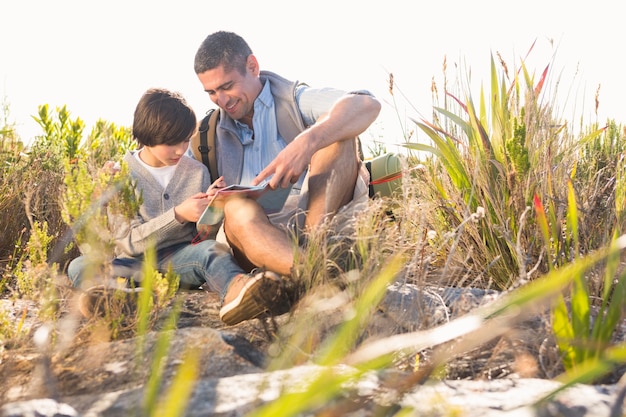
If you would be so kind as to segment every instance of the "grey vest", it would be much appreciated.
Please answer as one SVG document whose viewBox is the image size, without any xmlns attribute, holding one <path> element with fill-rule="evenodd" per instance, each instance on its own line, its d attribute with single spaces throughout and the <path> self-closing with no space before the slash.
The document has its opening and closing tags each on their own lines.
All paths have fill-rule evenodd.
<svg viewBox="0 0 626 417">
<path fill-rule="evenodd" d="M 274 73 L 267 71 L 261 71 L 260 76 L 262 83 L 269 81 L 272 95 L 274 99 L 277 122 L 277 126 L 279 133 L 287 143 L 291 142 L 296 136 L 306 128 L 303 121 L 295 99 L 296 88 L 304 83 L 290 81 Z M 236 184 L 240 182 L 243 165 L 243 147 L 237 135 L 237 130 L 233 120 L 224 111 L 220 110 L 220 119 L 216 129 L 216 149 L 218 172 L 223 175 L 227 184 Z"/>
</svg>

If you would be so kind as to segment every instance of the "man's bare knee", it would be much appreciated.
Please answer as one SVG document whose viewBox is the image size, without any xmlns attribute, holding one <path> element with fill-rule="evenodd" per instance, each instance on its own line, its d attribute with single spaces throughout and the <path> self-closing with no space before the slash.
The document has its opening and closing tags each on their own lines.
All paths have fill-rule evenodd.
<svg viewBox="0 0 626 417">
<path fill-rule="evenodd" d="M 310 170 L 313 175 L 324 173 L 328 174 L 333 170 L 337 172 L 346 171 L 354 171 L 356 176 L 359 159 L 356 144 L 356 140 L 345 140 L 332 144 L 325 148 L 318 150 L 312 157 Z"/>
<path fill-rule="evenodd" d="M 240 236 L 248 230 L 251 224 L 257 224 L 260 222 L 267 221 L 267 218 L 261 207 L 252 200 L 241 198 L 228 200 L 224 207 L 224 231 L 229 240 L 240 240 Z M 237 219 L 231 222 L 230 219 Z"/>
<path fill-rule="evenodd" d="M 319 224 L 326 216 L 334 214 L 340 208 L 352 200 L 360 163 L 355 140 L 347 140 L 333 144 L 320 150 L 315 154 L 312 160 L 309 177 L 309 183 L 310 197 L 306 224 L 308 228 Z"/>
</svg>

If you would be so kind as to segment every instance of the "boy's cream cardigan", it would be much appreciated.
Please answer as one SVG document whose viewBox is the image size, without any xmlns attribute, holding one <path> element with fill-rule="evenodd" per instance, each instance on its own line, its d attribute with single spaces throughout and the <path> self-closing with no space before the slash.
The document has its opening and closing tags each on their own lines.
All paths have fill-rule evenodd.
<svg viewBox="0 0 626 417">
<path fill-rule="evenodd" d="M 133 219 L 124 219 L 119 216 L 111 216 L 110 220 L 115 238 L 117 257 L 134 257 L 143 255 L 146 250 L 150 245 L 155 244 L 157 250 L 184 242 L 191 243 L 197 232 L 195 223 L 180 223 L 175 219 L 174 208 L 188 198 L 198 193 L 206 192 L 210 184 L 208 169 L 200 162 L 184 155 L 179 162 L 172 178 L 165 189 L 152 176 L 136 159 L 133 152 L 128 153 L 124 158 L 129 167 L 131 177 L 136 181 L 136 192 L 142 196 L 143 200 L 138 213 Z"/>
</svg>

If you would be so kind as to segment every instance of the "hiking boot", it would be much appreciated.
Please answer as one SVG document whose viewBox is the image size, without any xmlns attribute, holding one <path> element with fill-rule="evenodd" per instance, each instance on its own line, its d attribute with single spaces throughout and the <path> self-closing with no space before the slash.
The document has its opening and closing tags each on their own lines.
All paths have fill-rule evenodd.
<svg viewBox="0 0 626 417">
<path fill-rule="evenodd" d="M 133 288 L 116 288 L 104 285 L 98 285 L 88 289 L 81 294 L 78 301 L 78 308 L 80 312 L 85 318 L 112 316 L 121 316 L 130 317 L 135 314 L 137 306 L 137 295 L 142 289 L 141 287 Z"/>
<path fill-rule="evenodd" d="M 269 308 L 268 314 L 272 316 L 279 316 L 290 312 L 295 305 L 299 302 L 305 291 L 305 289 L 301 281 L 298 280 L 295 275 L 284 277 L 282 277 L 281 284 Z"/>
<path fill-rule="evenodd" d="M 244 321 L 256 318 L 266 313 L 270 313 L 275 303 L 280 297 L 280 290 L 282 283 L 281 277 L 277 274 L 270 271 L 263 271 L 254 273 L 237 275 L 231 282 L 224 298 L 222 307 L 219 313 L 220 318 L 226 325 L 234 325 Z"/>
</svg>

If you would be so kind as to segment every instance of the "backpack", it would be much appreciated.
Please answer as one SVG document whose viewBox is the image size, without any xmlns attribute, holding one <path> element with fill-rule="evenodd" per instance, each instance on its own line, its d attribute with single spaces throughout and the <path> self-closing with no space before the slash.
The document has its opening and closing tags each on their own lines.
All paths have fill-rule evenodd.
<svg viewBox="0 0 626 417">
<path fill-rule="evenodd" d="M 370 175 L 369 192 L 370 198 L 391 197 L 399 195 L 402 187 L 402 158 L 399 154 L 393 153 L 386 153 L 376 157 L 365 161 L 365 165 Z M 216 128 L 219 118 L 219 112 L 214 109 L 209 109 L 205 116 L 200 122 L 197 131 L 191 138 L 190 147 L 195 159 L 202 162 L 208 168 L 212 182 L 219 177 L 217 167 L 217 159 L 215 149 L 215 136 Z M 357 137 L 359 148 L 359 154 L 362 155 L 360 139 Z"/>
<path fill-rule="evenodd" d="M 211 181 L 215 181 L 219 177 L 217 167 L 217 159 L 215 149 L 215 138 L 216 126 L 219 119 L 219 112 L 214 109 L 209 109 L 204 117 L 200 122 L 197 130 L 191 138 L 190 146 L 195 159 L 202 162 L 209 170 Z"/>
</svg>

